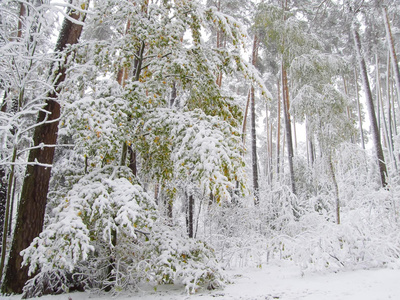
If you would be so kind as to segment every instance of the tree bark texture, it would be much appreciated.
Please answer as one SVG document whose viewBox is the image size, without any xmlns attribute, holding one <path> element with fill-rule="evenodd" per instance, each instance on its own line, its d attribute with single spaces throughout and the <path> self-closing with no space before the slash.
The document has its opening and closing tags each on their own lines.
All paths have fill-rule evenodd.
<svg viewBox="0 0 400 300">
<path fill-rule="evenodd" d="M 194 235 L 194 199 L 193 195 L 189 195 L 187 196 L 188 204 L 187 202 L 186 221 L 188 237 L 193 239 Z"/>
<path fill-rule="evenodd" d="M 362 79 L 363 84 L 366 96 L 366 102 L 368 110 L 371 125 L 372 133 L 372 137 L 374 142 L 374 146 L 378 162 L 380 174 L 381 183 L 382 187 L 386 187 L 387 183 L 386 179 L 387 177 L 387 171 L 382 148 L 380 136 L 377 123 L 371 90 L 368 78 L 366 64 L 361 52 L 361 43 L 359 35 L 356 29 L 353 29 L 354 41 Z"/>
<path fill-rule="evenodd" d="M 289 92 L 287 82 L 287 74 L 282 60 L 282 80 L 283 108 L 285 125 L 288 156 L 288 159 L 290 176 L 292 192 L 294 194 L 296 194 L 295 180 L 294 177 L 293 156 L 294 158 L 293 146 L 290 117 L 289 110 Z"/>
<path fill-rule="evenodd" d="M 258 169 L 257 148 L 256 125 L 255 102 L 255 91 L 252 85 L 250 91 L 251 113 L 251 130 L 252 152 L 252 169 L 253 185 L 254 203 L 257 207 L 259 204 L 259 186 Z M 252 55 L 252 63 L 255 67 L 257 58 L 258 46 L 258 39 L 256 34 L 254 37 Z"/>
<path fill-rule="evenodd" d="M 2 287 L 2 292 L 7 294 L 12 293 L 21 293 L 26 281 L 29 279 L 28 272 L 28 266 L 21 267 L 22 259 L 20 252 L 29 246 L 33 240 L 42 231 L 51 171 L 51 167 L 42 166 L 41 164 L 52 165 L 54 157 L 55 145 L 57 140 L 58 128 L 60 113 L 60 105 L 57 101 L 58 94 L 60 91 L 60 84 L 66 79 L 66 68 L 65 63 L 67 58 L 70 53 L 67 53 L 63 63 L 56 68 L 54 75 L 56 76 L 53 85 L 53 90 L 47 94 L 45 105 L 43 109 L 39 114 L 33 138 L 34 146 L 44 145 L 43 147 L 31 150 L 29 154 L 28 162 L 37 164 L 32 164 L 28 165 L 25 178 L 23 183 L 17 218 L 15 231 L 5 275 Z M 63 51 L 68 44 L 76 44 L 80 36 L 82 29 L 82 25 L 76 24 L 65 18 L 64 20 L 55 49 L 56 54 Z M 77 20 L 83 21 L 85 17 L 78 12 L 71 10 L 68 12 L 70 18 Z"/>
</svg>

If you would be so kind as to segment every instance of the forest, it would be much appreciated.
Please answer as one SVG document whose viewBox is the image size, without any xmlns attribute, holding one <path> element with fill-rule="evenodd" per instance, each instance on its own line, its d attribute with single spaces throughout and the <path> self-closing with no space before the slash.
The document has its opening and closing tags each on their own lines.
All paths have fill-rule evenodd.
<svg viewBox="0 0 400 300">
<path fill-rule="evenodd" d="M 288 261 L 300 267 L 304 273 L 400 267 L 400 73 L 396 50 L 400 52 L 400 2 L 387 0 L 0 0 L 0 231 L 1 249 L 0 272 L 2 295 L 22 294 L 24 298 L 75 291 L 95 291 L 112 295 L 135 290 L 144 283 L 154 286 L 181 284 L 186 293 L 191 294 L 203 289 L 217 289 L 230 282 L 225 270 L 249 267 L 260 268 L 274 260 Z"/>
</svg>

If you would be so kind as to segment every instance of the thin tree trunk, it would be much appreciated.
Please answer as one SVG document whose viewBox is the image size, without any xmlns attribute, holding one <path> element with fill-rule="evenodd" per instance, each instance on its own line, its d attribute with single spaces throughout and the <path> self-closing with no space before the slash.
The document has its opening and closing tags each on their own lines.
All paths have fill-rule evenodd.
<svg viewBox="0 0 400 300">
<path fill-rule="evenodd" d="M 245 134 L 247 123 L 248 109 L 250 105 L 250 101 L 251 89 L 249 89 L 248 94 L 247 101 L 245 109 L 244 117 L 242 127 L 242 141 L 244 147 L 245 145 Z"/>
<path fill-rule="evenodd" d="M 266 170 L 265 174 L 267 178 L 267 184 L 270 185 L 272 184 L 272 140 L 271 142 L 272 136 L 272 123 L 270 127 L 270 124 L 268 114 L 268 105 L 266 105 L 266 133 L 267 137 L 266 141 L 267 153 L 266 164 L 265 166 Z"/>
<path fill-rule="evenodd" d="M 255 93 L 254 88 L 252 85 L 250 90 L 251 106 L 251 130 L 252 152 L 252 165 L 253 185 L 254 203 L 257 207 L 259 204 L 259 188 L 258 167 L 257 150 L 256 129 L 256 125 L 255 102 Z M 256 64 L 257 55 L 258 49 L 258 38 L 256 34 L 254 37 L 252 55 L 252 63 L 254 67 Z"/>
<path fill-rule="evenodd" d="M 383 135 L 384 137 L 384 146 L 388 148 L 389 152 L 391 151 L 389 134 L 388 129 L 388 127 L 385 116 L 385 110 L 383 105 L 383 101 L 380 78 L 380 76 L 378 58 L 376 54 L 376 88 L 377 106 L 379 109 L 378 113 L 381 113 L 376 116 L 379 118 L 381 118 Z M 389 154 L 390 158 L 392 157 L 391 153 L 390 155 Z"/>
<path fill-rule="evenodd" d="M 3 270 L 5 261 L 7 240 L 7 236 L 9 220 L 10 215 L 11 197 L 12 184 L 14 181 L 14 172 L 15 166 L 14 164 L 16 160 L 17 154 L 17 149 L 15 145 L 14 147 L 13 154 L 11 162 L 12 164 L 10 169 L 10 173 L 8 175 L 8 187 L 7 191 L 4 218 L 2 232 L 2 245 L 1 249 L 2 249 L 1 255 L 0 266 L 0 278 L 2 278 L 3 274 Z"/>
<path fill-rule="evenodd" d="M 7 210 L 8 212 L 10 207 L 6 208 L 7 202 L 8 202 L 10 206 L 10 200 L 7 201 L 7 190 L 12 190 L 13 186 L 12 186 L 13 181 L 8 180 L 6 176 L 5 166 L 0 166 L 0 235 L 0 240 L 5 245 L 7 241 L 7 235 L 4 236 L 2 235 L 4 228 L 6 233 L 8 224 L 4 224 L 5 220 L 11 216 L 5 215 Z M 20 3 L 19 6 L 20 7 L 18 19 L 17 32 L 16 36 L 13 40 L 20 42 L 22 35 L 23 25 L 23 21 L 26 16 L 26 7 L 24 3 Z M 25 87 L 21 87 L 18 94 L 18 98 L 13 99 L 11 107 L 10 112 L 17 113 L 20 109 L 24 96 Z M 7 88 L 4 92 L 4 98 L 1 107 L 1 112 L 7 112 L 7 104 L 6 99 L 9 92 L 11 88 Z M 4 256 L 7 248 L 1 248 L 0 250 L 2 253 L 2 258 L 0 264 L 0 279 L 2 276 L 3 269 L 4 265 Z M 33 43 L 32 52 L 29 56 L 33 57 L 36 47 L 36 38 Z M 32 64 L 32 58 L 31 60 L 28 69 L 24 75 L 20 75 L 23 79 L 25 76 L 31 70 Z M 12 167 L 9 176 L 14 177 L 14 167 Z M 13 154 L 13 159 L 12 163 L 16 162 L 15 161 L 16 158 Z M 30 39 L 32 39 L 33 32 L 30 32 Z M 17 145 L 14 145 L 14 154 L 16 150 Z M 9 181 L 11 185 L 7 185 Z M 41 30 L 38 28 L 37 32 Z M 12 63 L 14 66 L 14 61 Z M 11 131 L 15 131 L 14 129 Z"/>
<path fill-rule="evenodd" d="M 280 90 L 280 81 L 279 78 L 277 83 L 278 91 L 278 96 L 277 115 L 277 134 L 276 141 L 277 139 L 276 146 L 276 167 L 277 177 L 277 181 L 279 181 L 280 163 L 280 129 L 281 125 L 280 124 L 281 106 L 281 102 L 280 95 L 281 95 Z"/>
<path fill-rule="evenodd" d="M 194 235 L 194 199 L 193 195 L 188 195 L 187 198 L 188 204 L 187 202 L 186 221 L 188 237 L 193 239 Z"/>
<path fill-rule="evenodd" d="M 388 143 L 389 153 L 395 170 L 397 170 L 397 164 L 396 159 L 394 153 L 393 131 L 392 126 L 392 121 L 391 94 L 391 90 L 390 77 L 391 79 L 390 70 L 390 55 L 388 55 L 388 59 L 387 80 L 387 93 L 386 91 L 387 97 L 387 118 L 388 120 L 387 125 Z"/>
<path fill-rule="evenodd" d="M 382 187 L 386 187 L 387 183 L 387 171 L 382 148 L 374 107 L 372 95 L 368 78 L 366 64 L 361 52 L 361 43 L 359 35 L 354 27 L 353 31 L 355 46 L 361 74 L 362 76 L 362 80 L 366 97 L 366 102 L 370 119 L 372 131 L 372 137 L 374 141 L 374 146 L 376 154 L 378 161 L 381 183 Z"/>
<path fill-rule="evenodd" d="M 30 151 L 28 161 L 32 163 L 37 162 L 39 164 L 32 165 L 28 165 L 25 178 L 23 183 L 17 218 L 15 231 L 5 275 L 2 287 L 2 292 L 7 294 L 12 293 L 22 293 L 22 289 L 25 283 L 29 279 L 28 272 L 28 266 L 21 267 L 22 259 L 20 252 L 28 247 L 34 239 L 42 231 L 50 177 L 51 167 L 47 167 L 53 163 L 55 146 L 57 139 L 59 118 L 60 116 L 60 105 L 57 100 L 60 89 L 60 84 L 66 79 L 66 60 L 71 53 L 68 53 L 65 58 L 65 62 L 59 65 L 56 73 L 58 75 L 54 82 L 54 90 L 47 95 L 44 109 L 40 111 L 36 127 L 33 136 L 34 146 L 42 145 L 50 145 L 39 148 Z M 62 52 L 68 44 L 76 44 L 80 36 L 82 29 L 82 25 L 73 23 L 68 19 L 64 19 L 55 50 L 56 53 Z M 85 16 L 74 10 L 69 10 L 68 14 L 71 19 L 84 21 Z"/>
<path fill-rule="evenodd" d="M 344 76 L 342 76 L 343 81 L 344 91 L 346 96 L 349 96 L 349 92 L 347 86 L 346 80 Z M 346 109 L 348 120 L 351 121 L 352 119 L 351 112 L 349 106 L 347 106 Z M 353 133 L 350 138 L 352 144 L 353 142 L 354 144 L 354 138 Z"/>
<path fill-rule="evenodd" d="M 289 111 L 289 93 L 287 85 L 287 75 L 284 64 L 282 59 L 282 80 L 283 102 L 283 107 L 285 124 L 286 134 L 286 139 L 288 155 L 289 170 L 290 174 L 291 186 L 293 194 L 296 194 L 295 180 L 294 177 L 293 158 L 294 154 L 293 153 L 293 146 L 291 128 L 291 123 Z"/>
<path fill-rule="evenodd" d="M 332 182 L 334 188 L 336 209 L 336 223 L 339 224 L 340 224 L 340 202 L 338 185 L 333 165 L 332 160 L 331 154 L 329 154 L 327 158 L 328 160 L 329 169 Z"/>
<path fill-rule="evenodd" d="M 359 125 L 361 144 L 363 149 L 365 150 L 364 133 L 363 134 L 362 122 L 362 118 L 360 104 L 359 95 L 358 84 L 358 80 L 357 71 L 355 70 L 354 69 L 355 81 L 356 96 L 358 115 Z"/>
<path fill-rule="evenodd" d="M 2 241 L 3 237 L 2 233 L 3 233 L 4 224 L 6 216 L 6 212 L 7 194 L 7 179 L 5 169 L 2 167 L 0 167 L 0 241 Z M 2 249 L 1 247 L 0 252 L 2 252 L 3 248 Z"/>
<path fill-rule="evenodd" d="M 382 7 L 382 11 L 384 19 L 387 40 L 390 53 L 393 70 L 394 75 L 396 84 L 397 96 L 398 104 L 400 109 L 400 74 L 399 69 L 398 62 L 394 46 L 393 38 L 390 25 L 388 18 L 387 9 Z"/>
<path fill-rule="evenodd" d="M 16 183 L 16 178 L 14 175 L 14 180 L 12 186 L 11 207 L 10 205 L 9 219 L 8 232 L 8 236 L 11 236 L 12 228 L 13 215 L 15 199 Z"/>
<path fill-rule="evenodd" d="M 256 137 L 255 106 L 255 102 L 254 87 L 251 87 L 251 117 L 252 115 L 251 122 L 251 130 L 252 152 L 252 171 L 253 183 L 254 203 L 257 207 L 259 203 L 259 194 L 258 169 L 257 148 Z"/>
</svg>

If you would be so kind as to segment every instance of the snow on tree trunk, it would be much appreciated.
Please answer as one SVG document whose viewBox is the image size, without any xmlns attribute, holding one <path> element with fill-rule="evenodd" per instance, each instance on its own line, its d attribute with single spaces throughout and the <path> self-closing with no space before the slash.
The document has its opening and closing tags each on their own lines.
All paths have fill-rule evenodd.
<svg viewBox="0 0 400 300">
<path fill-rule="evenodd" d="M 372 131 L 372 137 L 374 142 L 374 146 L 378 162 L 382 187 L 385 187 L 387 184 L 386 177 L 387 179 L 387 171 L 382 148 L 380 136 L 378 128 L 372 96 L 372 93 L 370 88 L 366 66 L 365 61 L 361 53 L 361 44 L 359 35 L 356 29 L 353 27 L 353 33 L 355 46 L 361 74 L 363 86 L 366 97 L 366 102 L 368 110 Z"/>
<path fill-rule="evenodd" d="M 29 154 L 28 162 L 33 163 L 28 165 L 25 178 L 23 183 L 16 224 L 14 235 L 2 288 L 2 293 L 21 293 L 25 282 L 29 279 L 28 272 L 28 266 L 21 267 L 22 258 L 19 253 L 30 245 L 34 238 L 38 236 L 42 230 L 51 170 L 57 138 L 60 113 L 60 105 L 57 100 L 58 94 L 60 91 L 60 84 L 66 79 L 66 68 L 65 64 L 70 53 L 68 53 L 63 62 L 55 68 L 52 73 L 56 75 L 53 86 L 53 90 L 47 94 L 45 105 L 39 114 L 33 138 L 34 142 L 34 146 L 47 145 L 42 147 L 32 149 Z M 68 44 L 76 44 L 80 36 L 82 29 L 81 23 L 73 23 L 70 19 L 83 21 L 85 16 L 74 10 L 70 10 L 68 14 L 69 18 L 65 18 L 62 26 L 56 46 L 55 52 L 58 53 L 64 50 Z"/>
<path fill-rule="evenodd" d="M 330 153 L 327 157 L 329 167 L 329 171 L 332 182 L 334 188 L 336 211 L 336 223 L 339 225 L 341 223 L 340 218 L 340 205 L 339 190 L 333 165 L 332 159 L 332 155 Z"/>
</svg>

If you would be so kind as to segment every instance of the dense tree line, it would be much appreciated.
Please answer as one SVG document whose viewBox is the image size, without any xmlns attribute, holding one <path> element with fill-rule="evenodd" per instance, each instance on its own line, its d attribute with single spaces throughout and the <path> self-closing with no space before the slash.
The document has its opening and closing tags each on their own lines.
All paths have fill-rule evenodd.
<svg viewBox="0 0 400 300">
<path fill-rule="evenodd" d="M 307 270 L 336 270 L 348 267 L 399 265 L 400 254 L 398 161 L 399 155 L 400 76 L 396 53 L 398 49 L 399 5 L 390 1 L 269 0 L 260 2 L 227 0 L 205 1 L 98 0 L 92 2 L 79 0 L 57 3 L 45 0 L 5 1 L 0 2 L 0 80 L 1 102 L 0 127 L 0 218 L 2 237 L 0 272 L 2 293 L 23 293 L 26 297 L 72 290 L 95 289 L 117 293 L 145 282 L 153 284 L 183 283 L 189 293 L 201 287 L 215 288 L 226 282 L 223 267 L 261 264 L 276 258 L 292 260 Z"/>
</svg>

